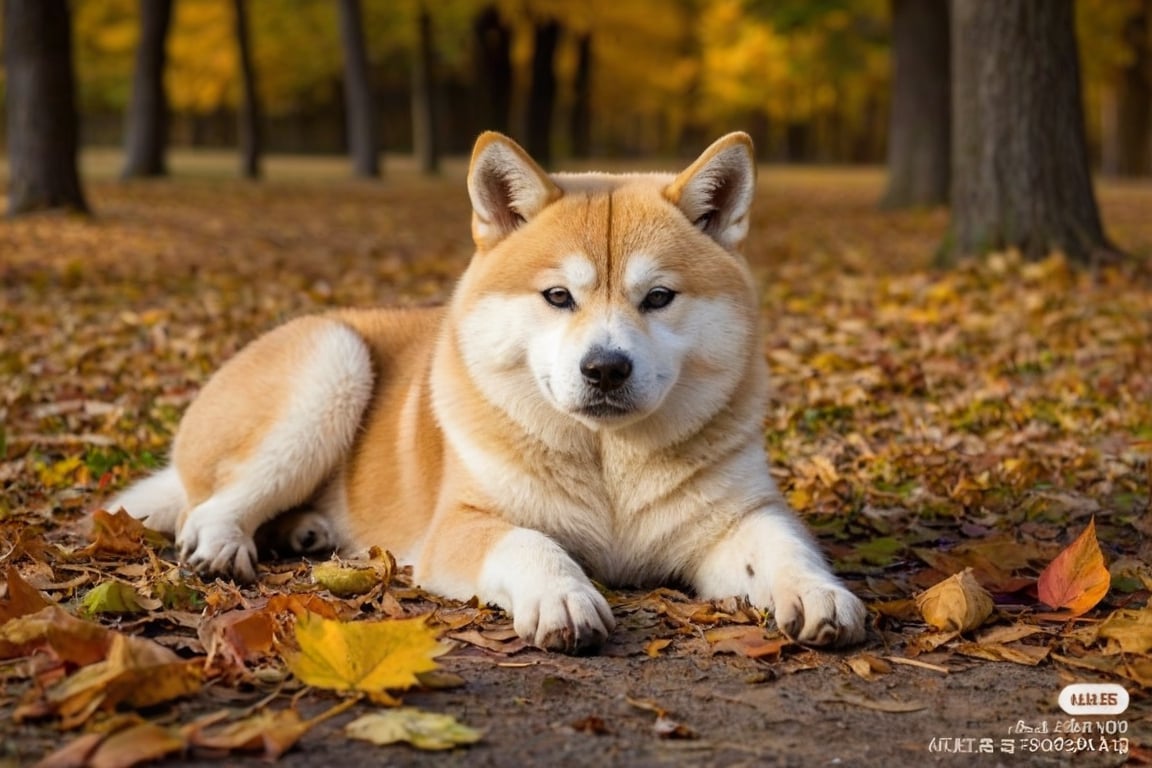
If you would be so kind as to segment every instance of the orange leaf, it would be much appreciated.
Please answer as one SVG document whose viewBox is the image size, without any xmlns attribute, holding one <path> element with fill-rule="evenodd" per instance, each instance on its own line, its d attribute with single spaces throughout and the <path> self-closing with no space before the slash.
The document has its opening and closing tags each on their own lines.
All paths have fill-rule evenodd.
<svg viewBox="0 0 1152 768">
<path fill-rule="evenodd" d="M 1053 608 L 1067 608 L 1073 617 L 1083 614 L 1099 603 L 1108 591 L 1110 584 L 1110 576 L 1097 540 L 1093 518 L 1082 534 L 1050 563 L 1040 575 L 1038 582 L 1038 592 L 1041 602 Z"/>
</svg>

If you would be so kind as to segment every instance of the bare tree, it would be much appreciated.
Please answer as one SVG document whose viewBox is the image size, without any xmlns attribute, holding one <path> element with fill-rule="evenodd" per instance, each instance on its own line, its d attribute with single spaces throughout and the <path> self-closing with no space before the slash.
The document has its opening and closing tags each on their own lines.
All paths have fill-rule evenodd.
<svg viewBox="0 0 1152 768">
<path fill-rule="evenodd" d="M 558 20 L 548 17 L 536 21 L 534 28 L 534 45 L 531 72 L 532 76 L 526 111 L 525 147 L 532 156 L 546 166 L 551 160 L 551 149 L 553 118 L 557 87 L 555 69 L 555 57 L 562 32 L 562 25 Z"/>
<path fill-rule="evenodd" d="M 579 158 L 588 158 L 591 152 L 592 98 L 593 38 L 591 32 L 585 32 L 578 38 L 577 49 L 577 60 L 573 84 L 573 102 L 570 120 L 571 147 L 573 156 Z"/>
<path fill-rule="evenodd" d="M 514 83 L 514 72 L 511 59 L 512 33 L 511 27 L 502 20 L 499 10 L 493 5 L 486 5 L 474 20 L 473 29 L 475 70 L 474 74 L 477 114 L 481 129 L 488 129 L 506 133 L 510 133 L 511 96 Z"/>
<path fill-rule="evenodd" d="M 234 0 L 235 22 L 235 31 L 239 50 L 242 85 L 242 101 L 239 116 L 241 163 L 241 175 L 245 178 L 256 179 L 261 176 L 262 141 L 261 124 L 261 111 L 252 52 L 250 34 L 248 26 L 246 0 Z"/>
<path fill-rule="evenodd" d="M 71 19 L 67 0 L 5 0 L 3 17 L 3 37 L 6 84 L 7 137 L 10 178 L 8 214 L 15 215 L 42 209 L 61 208 L 82 212 L 88 211 L 77 168 L 78 132 L 71 39 Z"/>
<path fill-rule="evenodd" d="M 424 174 L 435 174 L 439 172 L 439 154 L 437 102 L 436 93 L 437 88 L 432 20 L 426 6 L 421 2 L 417 19 L 417 44 L 414 57 L 412 75 L 412 109 L 414 149 L 420 169 Z"/>
<path fill-rule="evenodd" d="M 167 172 L 165 158 L 169 109 L 164 82 L 167 37 L 171 20 L 172 0 L 139 0 L 141 32 L 136 56 L 131 103 L 127 115 L 125 137 L 125 165 L 122 172 L 123 178 L 164 176 Z"/>
<path fill-rule="evenodd" d="M 377 124 L 369 74 L 368 56 L 363 31 L 362 11 L 360 0 L 339 0 L 340 31 L 344 58 L 344 87 L 346 106 L 346 133 L 355 176 L 373 178 L 380 176 L 377 137 Z"/>
<path fill-rule="evenodd" d="M 952 0 L 953 87 L 952 241 L 961 255 L 1008 247 L 1018 248 L 1028 259 L 1042 258 L 1054 250 L 1063 250 L 1072 260 L 1086 264 L 1113 251 L 1105 238 L 1091 182 L 1082 108 L 1080 72 L 1071 0 Z"/>
<path fill-rule="evenodd" d="M 1104 138 L 1103 172 L 1121 176 L 1133 176 L 1146 174 L 1152 171 L 1152 40 L 1149 35 L 1152 24 L 1152 0 L 1139 0 L 1125 19 L 1122 30 L 1125 45 L 1131 55 L 1120 71 L 1115 91 L 1114 114 L 1108 133 Z"/>
<path fill-rule="evenodd" d="M 892 0 L 892 43 L 893 77 L 891 114 L 888 141 L 888 184 L 882 204 L 891 208 L 938 205 L 947 203 L 950 183 L 951 141 L 951 108 L 948 9 L 947 0 Z"/>
</svg>

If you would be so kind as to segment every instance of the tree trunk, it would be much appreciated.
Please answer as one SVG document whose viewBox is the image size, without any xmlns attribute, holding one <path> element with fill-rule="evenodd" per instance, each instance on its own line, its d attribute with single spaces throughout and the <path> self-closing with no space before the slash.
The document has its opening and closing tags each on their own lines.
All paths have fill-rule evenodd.
<svg viewBox="0 0 1152 768">
<path fill-rule="evenodd" d="M 164 82 L 167 36 L 171 21 L 172 0 L 139 0 L 141 22 L 140 39 L 137 50 L 131 103 L 127 115 L 125 138 L 125 164 L 122 174 L 123 178 L 166 176 L 165 152 L 167 143 L 168 105 Z"/>
<path fill-rule="evenodd" d="M 952 0 L 953 129 L 952 242 L 960 256 L 1004 248 L 1019 248 L 1027 259 L 1039 259 L 1058 249 L 1075 262 L 1089 263 L 1112 252 L 1103 232 L 1091 182 L 1085 137 L 1077 44 L 1074 33 L 1072 0 L 1019 0 L 991 2 L 984 0 Z"/>
<path fill-rule="evenodd" d="M 589 31 L 580 36 L 577 47 L 577 59 L 573 87 L 573 102 L 571 118 L 571 148 L 573 156 L 577 158 L 588 158 L 591 153 L 591 137 L 592 117 L 591 94 L 592 85 L 591 80 L 593 60 L 592 35 Z"/>
<path fill-rule="evenodd" d="M 239 50 L 242 87 L 242 102 L 239 115 L 239 124 L 241 161 L 240 170 L 242 177 L 250 179 L 258 179 L 261 175 L 262 138 L 261 131 L 261 112 L 247 18 L 246 0 L 234 0 L 235 22 L 235 30 Z"/>
<path fill-rule="evenodd" d="M 893 70 L 892 100 L 888 144 L 888 186 L 882 202 L 883 207 L 898 208 L 947 204 L 950 183 L 951 127 L 950 61 L 947 0 L 892 0 L 892 48 Z"/>
<path fill-rule="evenodd" d="M 368 56 L 364 35 L 360 0 L 339 0 L 340 31 L 344 60 L 344 84 L 347 139 L 355 176 L 366 178 L 376 178 L 380 176 L 379 153 L 377 139 L 377 124 L 369 74 Z"/>
<path fill-rule="evenodd" d="M 15 215 L 42 209 L 61 208 L 82 212 L 88 211 L 77 169 L 78 131 L 71 39 L 71 22 L 67 0 L 6 0 L 4 4 L 3 37 L 7 111 L 7 136 L 9 167 L 8 214 Z"/>
<path fill-rule="evenodd" d="M 1150 19 L 1152 15 L 1152 0 L 1141 0 L 1124 22 L 1124 41 L 1133 56 L 1119 74 L 1114 100 L 1115 118 L 1109 121 L 1114 134 L 1104 139 L 1112 150 L 1104 154 L 1103 172 L 1121 176 L 1133 176 L 1146 174 L 1152 171 L 1152 44 L 1150 40 Z"/>
<path fill-rule="evenodd" d="M 421 4 L 418 16 L 417 44 L 412 76 L 412 110 L 414 151 L 422 173 L 431 175 L 439 173 L 439 154 L 438 125 L 436 105 L 436 78 L 432 20 L 427 8 Z"/>
<path fill-rule="evenodd" d="M 481 129 L 495 130 L 506 134 L 510 132 L 511 97 L 513 86 L 513 69 L 511 59 L 512 34 L 510 27 L 503 22 L 497 7 L 489 5 L 480 12 L 473 25 L 475 66 L 474 72 L 477 101 L 477 116 Z"/>
<path fill-rule="evenodd" d="M 556 91 L 556 82 L 554 61 L 562 30 L 560 22 L 552 18 L 547 18 L 534 23 L 534 47 L 532 61 L 532 75 L 526 115 L 525 149 L 541 164 L 548 165 L 552 158 L 551 148 L 552 130 Z"/>
</svg>

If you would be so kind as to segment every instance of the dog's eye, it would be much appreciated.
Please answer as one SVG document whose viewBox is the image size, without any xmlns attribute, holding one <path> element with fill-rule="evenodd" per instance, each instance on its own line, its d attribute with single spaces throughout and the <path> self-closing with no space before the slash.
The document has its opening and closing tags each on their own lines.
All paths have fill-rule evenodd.
<svg viewBox="0 0 1152 768">
<path fill-rule="evenodd" d="M 650 290 L 641 303 L 640 307 L 641 311 L 657 310 L 668 306 L 676 296 L 676 292 L 664 287 L 657 287 Z"/>
<path fill-rule="evenodd" d="M 562 309 L 574 309 L 575 303 L 569 291 L 562 287 L 553 287 L 542 292 L 543 296 L 548 303 L 554 307 Z"/>
</svg>

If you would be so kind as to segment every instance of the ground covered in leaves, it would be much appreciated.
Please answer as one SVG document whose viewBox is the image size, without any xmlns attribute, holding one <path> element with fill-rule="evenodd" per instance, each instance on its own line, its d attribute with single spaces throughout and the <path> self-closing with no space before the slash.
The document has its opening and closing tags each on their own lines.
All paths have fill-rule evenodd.
<svg viewBox="0 0 1152 768">
<path fill-rule="evenodd" d="M 99 514 L 93 531 L 82 524 L 108 493 L 160 463 L 184 408 L 217 364 L 275 322 L 332 306 L 423 303 L 443 299 L 468 258 L 468 210 L 460 166 L 427 181 L 398 168 L 380 185 L 342 181 L 340 167 L 292 173 L 255 185 L 195 172 L 172 181 L 90 184 L 95 217 L 41 216 L 0 224 L 0 541 L 0 764 L 129 765 L 158 756 L 204 762 L 260 755 L 299 765 L 326 765 L 334 755 L 399 764 L 812 764 L 881 765 L 972 761 L 969 750 L 1008 765 L 1152 763 L 1152 569 L 1152 269 L 1152 186 L 1104 186 L 1100 195 L 1109 232 L 1136 257 L 1126 266 L 1079 273 L 1058 257 L 1030 265 L 1006 253 L 944 271 L 932 266 L 947 223 L 944 212 L 878 213 L 882 178 L 876 172 L 765 170 L 748 253 L 764 295 L 765 348 L 777 394 L 765 431 L 779 481 L 816 530 L 839 571 L 872 608 L 873 625 L 864 647 L 824 654 L 789 644 L 766 618 L 736 600 L 706 604 L 672 590 L 610 593 L 620 626 L 601 657 L 555 657 L 523 647 L 500 611 L 426 596 L 382 552 L 365 564 L 273 563 L 251 589 L 201 581 L 180 569 L 167 546 L 115 514 Z M 1120 683 L 1132 699 L 1122 716 L 1069 719 L 1055 705 L 1061 687 L 1075 681 Z"/>
</svg>

